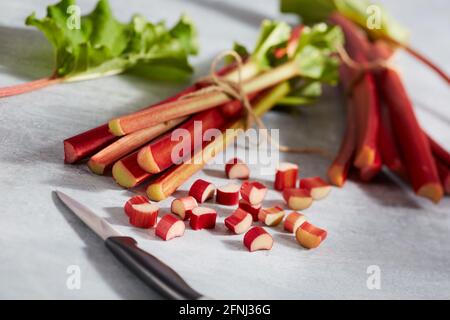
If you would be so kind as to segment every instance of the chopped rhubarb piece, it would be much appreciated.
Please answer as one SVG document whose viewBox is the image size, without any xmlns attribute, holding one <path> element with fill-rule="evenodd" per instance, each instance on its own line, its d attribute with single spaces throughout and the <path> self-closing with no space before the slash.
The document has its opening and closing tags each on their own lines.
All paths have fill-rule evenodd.
<svg viewBox="0 0 450 320">
<path fill-rule="evenodd" d="M 327 234 L 325 230 L 319 228 L 305 221 L 296 231 L 296 238 L 299 244 L 305 248 L 310 249 L 318 247 L 326 238 Z"/>
<path fill-rule="evenodd" d="M 223 205 L 234 205 L 238 204 L 240 195 L 240 186 L 236 184 L 228 184 L 226 185 L 218 188 L 217 191 L 216 198 L 216 202 Z"/>
<path fill-rule="evenodd" d="M 294 188 L 296 184 L 297 180 L 298 172 L 298 167 L 296 164 L 284 162 L 279 165 L 276 172 L 274 185 L 274 189 L 277 190 L 281 191 L 287 188 Z"/>
<path fill-rule="evenodd" d="M 319 200 L 324 198 L 328 195 L 331 190 L 331 186 L 319 177 L 312 177 L 308 178 L 305 178 L 300 180 L 300 188 L 308 190 L 313 200 Z"/>
<path fill-rule="evenodd" d="M 129 214 L 130 219 L 129 220 L 130 224 L 136 227 L 143 228 L 149 228 L 153 227 L 156 223 L 159 212 L 159 208 L 157 205 L 146 202 L 148 203 L 136 204 L 132 204 L 132 209 Z"/>
<path fill-rule="evenodd" d="M 124 209 L 125 214 L 129 217 L 132 215 L 134 208 L 133 210 L 133 205 L 140 204 L 150 203 L 150 202 L 146 197 L 138 195 L 139 196 L 134 196 L 128 200 L 125 204 Z"/>
<path fill-rule="evenodd" d="M 236 234 L 241 234 L 245 232 L 249 229 L 252 224 L 252 219 L 253 221 L 252 215 L 247 212 L 239 208 L 235 211 L 229 216 L 224 220 L 225 226 L 231 231 Z"/>
<path fill-rule="evenodd" d="M 259 221 L 263 223 L 268 226 L 275 226 L 279 224 L 282 220 L 285 214 L 284 210 L 279 206 L 273 206 L 275 207 L 261 209 L 258 216 Z"/>
<path fill-rule="evenodd" d="M 192 185 L 189 191 L 189 196 L 190 196 L 194 197 L 197 201 L 198 203 L 202 203 L 208 200 L 209 199 L 213 198 L 214 194 L 215 194 L 216 188 L 213 184 L 207 181 L 201 179 L 197 179 Z"/>
<path fill-rule="evenodd" d="M 313 199 L 310 194 L 310 191 L 305 189 L 288 188 L 283 191 L 283 197 L 285 200 L 289 208 L 295 210 L 303 210 L 311 206 Z"/>
<path fill-rule="evenodd" d="M 137 151 L 117 161 L 113 166 L 112 171 L 113 179 L 121 186 L 127 188 L 131 188 L 136 186 L 152 176 L 153 175 L 141 169 L 137 162 Z"/>
<path fill-rule="evenodd" d="M 252 205 L 243 199 L 242 198 L 239 202 L 239 208 L 251 214 L 253 218 L 253 221 L 258 221 L 258 217 L 260 210 L 262 206 L 262 203 L 256 204 L 257 205 Z"/>
<path fill-rule="evenodd" d="M 254 205 L 258 204 L 262 202 L 267 192 L 267 188 L 261 183 L 257 182 L 249 182 L 247 181 L 242 184 L 240 191 L 242 198 L 252 205 Z"/>
<path fill-rule="evenodd" d="M 270 250 L 273 245 L 273 240 L 272 236 L 261 227 L 256 226 L 249 230 L 244 236 L 243 243 L 251 253 L 258 250 Z"/>
<path fill-rule="evenodd" d="M 185 225 L 182 221 L 170 214 L 166 214 L 161 218 L 156 227 L 155 231 L 155 235 L 161 238 L 166 241 L 170 240 L 176 237 L 181 237 L 184 233 L 185 229 Z"/>
<path fill-rule="evenodd" d="M 214 229 L 215 227 L 217 215 L 216 211 L 214 209 L 203 207 L 197 207 L 193 209 L 192 210 L 192 211 L 190 219 L 190 225 L 193 230 L 208 229 Z"/>
<path fill-rule="evenodd" d="M 183 220 L 188 220 L 190 217 L 192 210 L 193 209 L 198 206 L 198 204 L 195 198 L 191 196 L 180 198 L 172 200 L 171 208 L 171 212 L 177 215 Z"/>
<path fill-rule="evenodd" d="M 306 223 L 306 216 L 298 212 L 291 212 L 286 218 L 284 222 L 284 229 L 289 232 L 291 233 L 295 233 L 299 226 L 300 227 L 305 221 Z"/>
<path fill-rule="evenodd" d="M 250 171 L 246 163 L 245 163 L 241 160 L 237 158 L 233 158 L 227 162 L 225 166 L 225 170 L 226 176 L 230 179 L 248 179 Z"/>
</svg>

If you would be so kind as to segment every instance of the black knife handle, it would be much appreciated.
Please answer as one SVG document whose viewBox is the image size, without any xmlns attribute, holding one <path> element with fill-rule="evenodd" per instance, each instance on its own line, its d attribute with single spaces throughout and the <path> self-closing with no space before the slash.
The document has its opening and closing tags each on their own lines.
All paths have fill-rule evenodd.
<svg viewBox="0 0 450 320">
<path fill-rule="evenodd" d="M 137 243 L 132 237 L 108 237 L 105 242 L 106 246 L 114 255 L 120 261 L 138 276 L 141 280 L 164 296 L 170 299 L 187 299 L 189 300 L 198 299 L 203 296 L 197 292 L 188 285 L 175 271 L 152 255 L 138 248 Z"/>
</svg>

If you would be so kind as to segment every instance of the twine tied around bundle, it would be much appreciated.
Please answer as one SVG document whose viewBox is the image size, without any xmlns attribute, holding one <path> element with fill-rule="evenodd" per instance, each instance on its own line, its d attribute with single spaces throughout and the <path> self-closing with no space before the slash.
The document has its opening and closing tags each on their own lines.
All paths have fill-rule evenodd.
<svg viewBox="0 0 450 320">
<path fill-rule="evenodd" d="M 211 64 L 209 75 L 201 80 L 210 83 L 210 85 L 194 92 L 184 95 L 179 99 L 185 99 L 200 96 L 206 93 L 215 92 L 221 92 L 240 102 L 244 110 L 244 130 L 251 128 L 255 122 L 259 129 L 265 129 L 262 131 L 269 143 L 280 151 L 287 153 L 317 154 L 331 159 L 331 155 L 325 150 L 321 148 L 300 148 L 287 146 L 279 143 L 273 139 L 262 119 L 255 114 L 249 99 L 243 88 L 242 70 L 243 66 L 243 59 L 235 50 L 228 50 L 222 52 L 216 56 Z M 231 56 L 236 61 L 237 78 L 237 82 L 228 80 L 217 75 L 216 70 L 219 63 L 227 56 Z"/>
<path fill-rule="evenodd" d="M 355 86 L 361 81 L 367 72 L 382 70 L 388 68 L 392 68 L 391 59 L 379 59 L 362 63 L 359 62 L 350 57 L 350 56 L 344 47 L 340 43 L 336 47 L 337 53 L 343 64 L 356 71 L 356 74 L 351 81 L 349 85 L 346 89 L 346 95 L 351 95 Z"/>
</svg>

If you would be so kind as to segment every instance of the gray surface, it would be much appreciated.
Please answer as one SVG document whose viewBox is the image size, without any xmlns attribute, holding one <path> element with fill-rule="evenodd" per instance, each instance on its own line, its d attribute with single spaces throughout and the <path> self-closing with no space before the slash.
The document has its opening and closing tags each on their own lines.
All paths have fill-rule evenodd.
<svg viewBox="0 0 450 320">
<path fill-rule="evenodd" d="M 227 235 L 222 224 L 213 232 L 187 230 L 184 238 L 165 243 L 156 239 L 152 234 L 128 227 L 121 208 L 131 193 L 116 186 L 110 178 L 94 176 L 84 165 L 68 166 L 63 164 L 62 139 L 104 122 L 110 118 L 163 98 L 180 88 L 149 82 L 126 75 L 94 81 L 56 86 L 30 94 L 0 100 L 0 203 L 0 298 L 158 298 L 156 294 L 143 285 L 111 256 L 100 240 L 59 203 L 51 191 L 58 188 L 83 201 L 118 226 L 119 230 L 138 237 L 143 246 L 171 265 L 197 289 L 211 297 L 224 298 L 450 298 L 450 201 L 447 197 L 437 206 L 415 197 L 410 190 L 385 176 L 368 186 L 350 181 L 343 190 L 334 189 L 328 199 L 316 203 L 305 212 L 313 222 L 327 229 L 330 236 L 319 249 L 311 251 L 302 250 L 292 238 L 278 229 L 274 229 L 275 245 L 272 251 L 250 254 L 240 245 L 241 237 Z M 252 45 L 262 17 L 278 17 L 276 1 L 112 1 L 115 13 L 124 21 L 136 10 L 154 20 L 166 18 L 172 23 L 182 11 L 188 12 L 198 24 L 202 49 L 194 64 L 201 75 L 205 72 L 213 56 L 236 40 Z M 51 49 L 39 33 L 23 25 L 24 18 L 34 9 L 42 16 L 47 1 L 0 1 L 0 85 L 14 84 L 48 75 L 52 67 Z M 343 128 L 343 107 L 336 90 L 330 89 L 319 105 L 304 110 L 296 117 L 271 113 L 264 119 L 274 128 L 283 128 L 282 139 L 292 144 L 319 146 L 335 151 L 340 141 Z M 395 15 L 413 31 L 412 41 L 450 72 L 448 43 L 443 43 L 443 36 L 450 28 L 447 14 L 450 8 L 448 0 L 418 1 L 385 1 Z M 400 55 L 399 61 L 422 123 L 431 134 L 450 149 L 448 89 L 439 79 L 405 55 Z M 291 155 L 287 158 L 300 164 L 304 176 L 324 174 L 328 161 L 317 157 Z M 69 265 L 79 265 L 82 273 L 81 290 L 68 290 L 66 269 Z M 381 269 L 381 290 L 368 290 L 366 286 L 368 265 L 378 265 Z M 221 185 L 227 181 L 221 177 L 222 166 L 211 166 L 201 174 Z M 91 9 L 94 1 L 80 1 L 83 13 Z M 281 199 L 278 194 L 271 192 L 270 200 Z M 221 220 L 228 212 L 220 209 Z"/>
</svg>

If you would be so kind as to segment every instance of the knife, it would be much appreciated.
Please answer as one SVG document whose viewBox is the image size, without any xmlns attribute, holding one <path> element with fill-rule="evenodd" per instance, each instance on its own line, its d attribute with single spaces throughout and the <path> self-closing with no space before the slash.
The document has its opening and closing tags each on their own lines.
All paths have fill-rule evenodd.
<svg viewBox="0 0 450 320">
<path fill-rule="evenodd" d="M 112 252 L 114 256 L 140 278 L 145 284 L 159 292 L 162 295 L 170 299 L 186 299 L 191 300 L 204 298 L 202 295 L 193 289 L 172 269 L 154 256 L 139 248 L 136 240 L 132 237 L 124 236 L 116 230 L 105 219 L 101 218 L 88 208 L 61 191 L 55 191 L 59 199 L 87 225 L 92 230 L 101 238 L 105 241 L 106 247 Z"/>
</svg>

